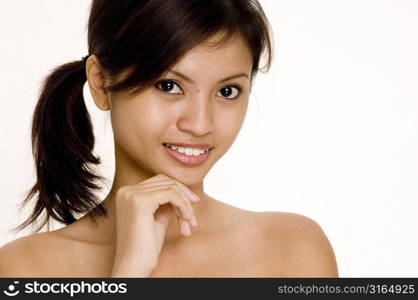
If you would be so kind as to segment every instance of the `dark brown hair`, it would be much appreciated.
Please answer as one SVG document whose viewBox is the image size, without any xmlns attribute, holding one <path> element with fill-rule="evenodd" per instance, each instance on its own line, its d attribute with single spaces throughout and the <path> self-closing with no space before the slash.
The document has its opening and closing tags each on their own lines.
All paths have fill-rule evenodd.
<svg viewBox="0 0 418 300">
<path fill-rule="evenodd" d="M 217 45 L 221 44 L 237 34 L 241 34 L 251 51 L 253 60 L 252 77 L 259 71 L 260 58 L 263 53 L 267 54 L 266 71 L 271 66 L 272 52 L 269 24 L 260 4 L 255 0 L 127 0 L 121 1 L 93 0 L 88 23 L 88 52 L 97 56 L 104 72 L 114 78 L 125 71 L 130 70 L 124 79 L 107 87 L 108 92 L 124 91 L 134 93 L 149 86 L 191 49 L 213 36 L 220 33 L 222 37 Z M 76 214 L 90 212 L 91 217 L 106 215 L 106 209 L 101 205 L 94 192 L 102 187 L 96 181 L 104 179 L 91 169 L 100 163 L 100 159 L 92 153 L 95 141 L 92 125 L 83 97 L 83 86 L 87 79 L 83 59 L 62 65 L 54 69 L 45 80 L 33 116 L 31 137 L 37 180 L 23 201 L 22 206 L 36 195 L 36 202 L 32 213 L 28 219 L 16 228 L 20 230 L 35 222 L 44 212 L 44 218 L 36 232 L 49 223 L 50 217 L 65 225 L 76 221 Z"/>
</svg>

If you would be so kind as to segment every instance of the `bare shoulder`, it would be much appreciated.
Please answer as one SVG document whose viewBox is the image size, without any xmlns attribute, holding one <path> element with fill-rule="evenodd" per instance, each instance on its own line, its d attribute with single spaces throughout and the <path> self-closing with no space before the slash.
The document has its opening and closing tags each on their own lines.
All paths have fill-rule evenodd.
<svg viewBox="0 0 418 300">
<path fill-rule="evenodd" d="M 256 219 L 262 231 L 261 237 L 263 241 L 264 250 L 268 259 L 267 264 L 269 267 L 268 273 L 273 277 L 338 277 L 337 263 L 333 249 L 325 233 L 319 224 L 311 218 L 296 213 L 280 212 L 259 212 Z"/>
<path fill-rule="evenodd" d="M 0 249 L 0 277 L 36 277 L 40 270 L 43 259 L 47 254 L 51 254 L 50 249 L 57 246 L 56 241 L 56 235 L 52 232 L 44 232 L 30 235 L 16 239 L 4 245 Z"/>
<path fill-rule="evenodd" d="M 105 277 L 110 271 L 110 267 L 107 263 L 112 257 L 113 253 L 113 249 L 85 241 L 72 238 L 68 233 L 70 229 L 63 230 L 59 229 L 54 231 L 38 233 L 17 239 L 8 243 L 0 248 L 0 277 Z"/>
</svg>

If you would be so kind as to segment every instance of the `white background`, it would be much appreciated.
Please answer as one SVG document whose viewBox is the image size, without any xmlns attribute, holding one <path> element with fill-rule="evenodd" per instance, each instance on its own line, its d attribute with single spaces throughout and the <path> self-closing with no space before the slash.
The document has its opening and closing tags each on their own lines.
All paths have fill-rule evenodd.
<svg viewBox="0 0 418 300">
<path fill-rule="evenodd" d="M 263 211 L 268 210 L 294 212 L 310 217 L 319 223 L 333 245 L 341 277 L 379 277 L 418 276 L 418 17 L 418 0 L 260 0 L 274 29 L 275 59 L 271 72 L 258 76 L 244 126 L 232 148 L 214 167 L 205 180 L 206 191 L 212 196 L 227 203 L 250 210 Z M 30 145 L 30 121 L 42 79 L 55 66 L 78 59 L 87 54 L 86 29 L 89 1 L 26 0 L 0 1 L 0 73 L 1 95 L 0 124 L 0 245 L 27 233 L 16 235 L 7 231 L 28 215 L 17 210 L 18 203 L 35 180 Z M 108 116 L 94 107 L 86 85 L 86 101 L 93 118 L 97 137 L 96 152 L 103 160 L 102 173 L 111 180 L 113 175 L 113 141 Z"/>
</svg>

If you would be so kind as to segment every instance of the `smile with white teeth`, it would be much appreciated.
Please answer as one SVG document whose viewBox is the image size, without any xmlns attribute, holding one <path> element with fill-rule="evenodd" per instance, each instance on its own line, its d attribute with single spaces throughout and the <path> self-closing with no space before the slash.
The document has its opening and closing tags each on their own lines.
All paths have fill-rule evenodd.
<svg viewBox="0 0 418 300">
<path fill-rule="evenodd" d="M 162 144 L 166 147 L 183 154 L 191 156 L 198 156 L 204 153 L 209 151 L 209 149 L 204 149 L 206 150 L 193 148 L 184 147 L 180 147 L 168 144 Z"/>
</svg>

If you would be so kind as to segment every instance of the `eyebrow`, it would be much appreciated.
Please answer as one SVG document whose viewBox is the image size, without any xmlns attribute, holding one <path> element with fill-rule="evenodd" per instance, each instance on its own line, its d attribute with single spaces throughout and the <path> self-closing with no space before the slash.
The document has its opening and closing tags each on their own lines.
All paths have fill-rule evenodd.
<svg viewBox="0 0 418 300">
<path fill-rule="evenodd" d="M 240 77 L 244 77 L 249 78 L 247 74 L 245 73 L 240 73 L 235 75 L 229 76 L 219 81 L 218 83 L 222 83 L 227 81 L 233 79 Z M 168 73 L 172 73 L 178 76 L 191 83 L 194 83 L 194 81 L 185 75 L 179 72 L 172 70 L 168 70 Z"/>
</svg>

